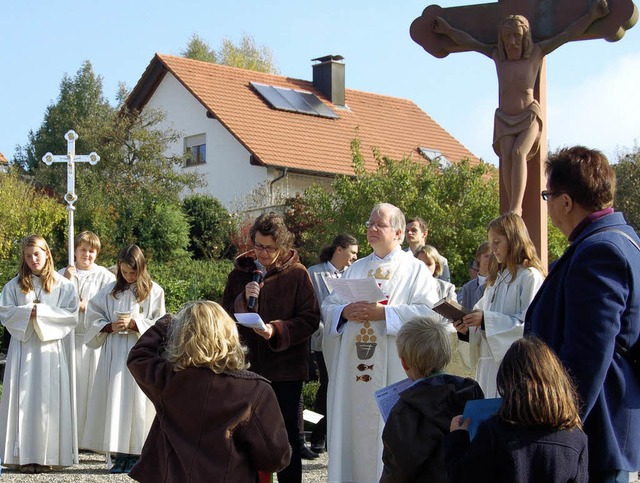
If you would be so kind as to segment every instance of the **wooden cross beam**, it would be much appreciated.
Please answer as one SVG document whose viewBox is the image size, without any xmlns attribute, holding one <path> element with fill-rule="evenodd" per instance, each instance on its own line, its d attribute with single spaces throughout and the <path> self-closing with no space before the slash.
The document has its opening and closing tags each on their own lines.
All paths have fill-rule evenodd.
<svg viewBox="0 0 640 483">
<path fill-rule="evenodd" d="M 548 53 L 567 41 L 603 38 L 609 41 L 616 41 L 622 38 L 626 30 L 634 26 L 638 19 L 638 10 L 632 0 L 608 0 L 608 15 L 591 23 L 585 31 L 582 27 L 579 35 L 575 35 L 575 25 L 593 9 L 597 0 L 501 0 L 492 3 L 446 8 L 435 5 L 427 6 L 420 17 L 414 20 L 410 28 L 411 38 L 437 59 L 445 57 L 450 53 L 470 51 L 480 52 L 492 58 L 496 63 L 501 94 L 499 108 L 503 107 L 502 91 L 512 95 L 512 81 L 521 82 L 523 71 L 517 72 L 518 67 L 511 67 L 511 74 L 505 74 L 504 59 L 500 60 L 494 55 L 490 55 L 484 47 L 497 44 L 502 21 L 509 15 L 522 15 L 529 21 L 533 43 L 550 45 L 556 42 L 559 34 L 563 34 L 563 41 L 547 51 Z M 546 84 L 544 55 L 540 62 L 535 84 L 527 87 L 533 91 L 533 99 L 539 104 L 541 113 L 537 114 L 540 125 L 540 136 L 537 142 L 538 153 L 529 157 L 526 165 L 524 195 L 521 206 L 515 203 L 521 210 L 532 239 L 543 262 L 547 263 L 547 219 L 546 204 L 540 199 L 540 191 L 546 186 L 543 168 L 547 153 L 546 134 Z M 500 213 L 513 209 L 513 187 L 507 192 L 502 154 L 500 157 Z M 445 20 L 439 24 L 446 23 L 458 31 L 471 37 L 475 41 L 464 43 L 469 37 L 457 36 L 458 43 L 448 34 L 435 32 L 437 16 Z M 506 62 L 520 62 L 518 59 Z M 511 203 L 507 198 L 511 193 Z M 565 33 L 571 30 L 572 36 Z"/>
<path fill-rule="evenodd" d="M 518 14 L 527 17 L 531 25 L 533 40 L 537 42 L 550 38 L 562 31 L 574 20 L 587 12 L 593 1 L 585 0 L 501 0 L 496 2 L 474 5 L 445 8 L 435 5 L 426 6 L 421 16 L 412 21 L 410 29 L 411 38 L 433 56 L 443 58 L 453 52 L 462 52 L 468 50 L 459 47 L 449 38 L 435 33 L 432 28 L 433 20 L 438 16 L 442 17 L 455 27 L 469 33 L 479 40 L 486 43 L 497 43 L 498 25 L 507 15 Z M 591 25 L 587 31 L 575 40 L 604 39 L 613 42 L 621 39 L 627 30 L 634 26 L 638 19 L 638 10 L 632 0 L 608 0 L 609 15 Z"/>
</svg>

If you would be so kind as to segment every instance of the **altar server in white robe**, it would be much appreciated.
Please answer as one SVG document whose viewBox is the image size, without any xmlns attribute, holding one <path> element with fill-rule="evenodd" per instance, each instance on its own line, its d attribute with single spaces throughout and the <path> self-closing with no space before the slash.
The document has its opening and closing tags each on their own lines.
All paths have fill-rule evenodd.
<svg viewBox="0 0 640 483">
<path fill-rule="evenodd" d="M 0 450 L 3 465 L 19 466 L 22 473 L 38 473 L 51 471 L 51 467 L 69 466 L 73 463 L 72 450 L 70 389 L 68 367 L 62 340 L 71 332 L 77 323 L 78 299 L 73 284 L 56 272 L 51 252 L 45 240 L 37 235 L 32 235 L 23 240 L 20 266 L 18 275 L 5 285 L 0 296 L 0 321 L 12 336 L 7 356 L 2 398 L 0 405 Z"/>
<path fill-rule="evenodd" d="M 493 258 L 490 264 L 484 295 L 476 304 L 473 312 L 467 315 L 460 321 L 453 322 L 462 340 L 468 340 L 468 344 L 460 342 L 459 347 L 463 360 L 470 361 L 471 368 L 476 368 L 476 378 L 487 398 L 499 397 L 496 384 L 497 371 L 501 361 L 513 342 L 523 336 L 524 322 L 526 311 L 542 283 L 546 274 L 523 220 L 520 216 L 510 212 L 492 220 L 488 226 L 488 241 Z"/>
<path fill-rule="evenodd" d="M 138 459 L 155 414 L 153 406 L 138 386 L 125 365 L 129 352 L 140 336 L 154 324 L 156 320 L 165 314 L 164 290 L 149 277 L 143 251 L 135 244 L 121 250 L 118 257 L 116 281 L 105 286 L 88 302 L 87 319 L 91 325 L 84 339 L 89 347 L 102 348 L 94 383 L 90 397 L 82 443 L 83 448 L 115 455 L 115 461 L 110 469 L 112 473 L 127 473 Z"/>
<path fill-rule="evenodd" d="M 359 302 L 347 303 L 334 293 L 322 303 L 322 318 L 325 322 L 324 352 L 329 372 L 328 413 L 328 447 L 329 457 L 328 474 L 330 482 L 378 482 L 382 471 L 382 447 L 381 436 L 384 424 L 373 395 L 376 390 L 406 378 L 395 344 L 396 334 L 402 325 L 413 318 L 435 315 L 429 307 L 438 301 L 435 281 L 426 265 L 401 248 L 405 230 L 405 217 L 398 208 L 388 203 L 374 205 L 367 226 L 367 239 L 374 253 L 355 262 L 345 274 L 344 279 L 375 278 L 386 299 L 376 303 Z"/>
<path fill-rule="evenodd" d="M 109 283 L 115 281 L 115 275 L 105 267 L 100 266 L 95 263 L 101 247 L 100 239 L 95 233 L 88 231 L 83 231 L 76 236 L 74 244 L 75 258 L 75 264 L 58 271 L 75 285 L 78 293 L 79 301 L 78 324 L 72 333 L 64 339 L 67 357 L 71 367 L 71 350 L 70 337 L 75 337 L 75 344 L 76 406 L 78 441 L 81 441 L 83 435 L 89 397 L 94 380 L 100 353 L 100 349 L 94 349 L 87 347 L 84 343 L 84 337 L 89 327 L 87 324 L 86 309 L 88 301 L 103 287 Z"/>
</svg>

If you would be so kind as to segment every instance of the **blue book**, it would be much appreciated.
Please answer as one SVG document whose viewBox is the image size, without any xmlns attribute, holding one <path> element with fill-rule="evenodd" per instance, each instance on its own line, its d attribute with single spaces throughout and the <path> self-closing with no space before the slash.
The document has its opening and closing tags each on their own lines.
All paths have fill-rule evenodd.
<svg viewBox="0 0 640 483">
<path fill-rule="evenodd" d="M 463 414 L 463 420 L 464 422 L 467 418 L 472 419 L 468 428 L 470 440 L 473 440 L 477 432 L 480 423 L 488 419 L 497 413 L 502 403 L 502 398 L 489 398 L 487 399 L 479 399 L 467 401 Z"/>
</svg>

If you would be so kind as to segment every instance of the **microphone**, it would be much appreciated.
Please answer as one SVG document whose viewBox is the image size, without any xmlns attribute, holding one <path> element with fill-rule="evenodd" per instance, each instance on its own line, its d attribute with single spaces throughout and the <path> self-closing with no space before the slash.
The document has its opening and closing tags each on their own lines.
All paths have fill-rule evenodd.
<svg viewBox="0 0 640 483">
<path fill-rule="evenodd" d="M 253 273 L 252 281 L 256 282 L 259 284 L 262 282 L 263 278 L 263 273 L 260 269 L 255 269 Z M 249 309 L 254 309 L 257 301 L 256 297 L 250 296 L 252 297 L 249 297 L 248 305 L 247 305 Z"/>
</svg>

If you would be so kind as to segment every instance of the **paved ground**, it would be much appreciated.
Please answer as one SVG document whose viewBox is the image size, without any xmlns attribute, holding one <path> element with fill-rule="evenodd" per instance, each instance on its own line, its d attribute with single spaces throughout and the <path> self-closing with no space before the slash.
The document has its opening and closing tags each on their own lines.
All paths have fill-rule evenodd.
<svg viewBox="0 0 640 483">
<path fill-rule="evenodd" d="M 80 464 L 61 471 L 47 474 L 31 475 L 23 475 L 16 471 L 3 469 L 1 479 L 2 483 L 9 482 L 29 482 L 82 483 L 133 482 L 127 475 L 109 474 L 105 468 L 103 456 L 91 453 L 81 453 Z M 326 453 L 316 460 L 303 460 L 303 483 L 327 483 L 327 458 Z M 634 473 L 629 482 L 638 482 L 638 476 Z"/>
<path fill-rule="evenodd" d="M 27 482 L 82 483 L 133 482 L 127 475 L 107 473 L 104 456 L 93 453 L 80 453 L 80 463 L 69 468 L 47 474 L 29 475 L 24 475 L 16 471 L 3 468 L 1 482 Z M 327 483 L 326 470 L 327 459 L 326 453 L 316 460 L 303 460 L 303 483 Z"/>
</svg>

